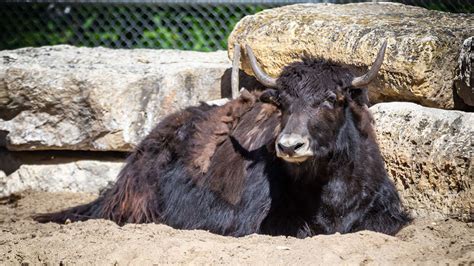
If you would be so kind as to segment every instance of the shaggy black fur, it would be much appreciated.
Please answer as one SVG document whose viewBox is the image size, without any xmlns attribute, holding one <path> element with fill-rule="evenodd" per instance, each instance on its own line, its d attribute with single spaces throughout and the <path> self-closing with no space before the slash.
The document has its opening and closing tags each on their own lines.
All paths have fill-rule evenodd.
<svg viewBox="0 0 474 266">
<path fill-rule="evenodd" d="M 221 107 L 214 107 L 203 104 L 197 107 L 191 107 L 166 117 L 138 146 L 128 159 L 115 185 L 93 202 L 56 213 L 39 215 L 34 218 L 41 222 L 65 222 L 101 218 L 110 219 L 121 225 L 127 223 L 163 223 L 180 229 L 204 229 L 218 234 L 240 236 L 257 233 L 303 237 L 319 234 L 344 233 L 367 229 L 393 235 L 411 220 L 403 210 L 397 191 L 387 175 L 374 134 L 366 90 L 349 86 L 353 76 L 347 69 L 327 61 L 306 59 L 286 67 L 277 81 L 278 90 L 269 89 L 261 93 L 247 93 Z M 312 142 L 313 157 L 301 163 L 290 163 L 276 157 L 274 147 L 276 138 L 282 132 L 290 132 L 307 126 Z"/>
</svg>

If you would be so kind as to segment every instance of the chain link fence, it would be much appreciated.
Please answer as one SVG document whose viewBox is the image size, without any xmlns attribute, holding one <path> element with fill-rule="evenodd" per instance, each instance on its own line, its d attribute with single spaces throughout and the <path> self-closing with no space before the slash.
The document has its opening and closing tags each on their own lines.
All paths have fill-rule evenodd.
<svg viewBox="0 0 474 266">
<path fill-rule="evenodd" d="M 0 2 L 0 50 L 18 48 L 28 46 L 37 46 L 61 44 L 69 44 L 77 46 L 102 46 L 114 48 L 145 48 L 178 49 L 204 51 L 211 51 L 227 48 L 227 37 L 237 22 L 246 15 L 253 14 L 264 9 L 301 2 L 329 2 L 334 3 L 365 2 L 352 0 L 316 1 L 198 1 L 142 1 L 138 0 L 118 1 L 99 1 L 84 0 L 82 1 L 14 1 Z M 473 13 L 474 7 L 470 0 L 431 1 L 427 0 L 405 0 L 397 2 L 450 12 Z"/>
</svg>

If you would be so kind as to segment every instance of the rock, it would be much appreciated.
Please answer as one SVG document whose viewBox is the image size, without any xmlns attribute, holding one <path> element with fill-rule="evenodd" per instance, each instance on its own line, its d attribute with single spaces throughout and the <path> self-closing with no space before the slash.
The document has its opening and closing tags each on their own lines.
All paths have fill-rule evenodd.
<svg viewBox="0 0 474 266">
<path fill-rule="evenodd" d="M 406 206 L 412 209 L 414 213 L 420 216 L 436 215 L 440 217 L 454 217 L 464 220 L 473 220 L 474 200 L 474 175 L 473 158 L 474 114 L 458 111 L 450 111 L 423 107 L 412 103 L 402 103 L 394 102 L 377 104 L 370 108 L 375 118 L 377 137 L 389 174 L 393 178 Z"/>
<path fill-rule="evenodd" d="M 228 40 L 229 47 L 228 56 L 233 56 L 233 43 L 249 44 L 253 49 L 263 70 L 273 76 L 278 76 L 282 67 L 304 55 L 326 58 L 339 63 L 360 67 L 358 74 L 364 73 L 372 63 L 384 39 L 388 41 L 385 60 L 377 80 L 370 85 L 370 97 L 374 102 L 393 101 L 413 101 L 426 106 L 442 108 L 454 108 L 453 85 L 458 58 L 463 41 L 474 33 L 474 17 L 470 14 L 456 14 L 427 10 L 422 8 L 393 3 L 355 3 L 342 5 L 336 4 L 300 4 L 271 9 L 244 18 L 235 27 Z M 252 74 L 247 56 L 242 56 L 242 67 L 247 73 Z"/>
<path fill-rule="evenodd" d="M 7 176 L 18 170 L 20 166 L 26 164 L 30 165 L 47 164 L 62 164 L 77 161 L 118 161 L 120 162 L 125 160 L 128 154 L 129 153 L 117 152 L 104 152 L 82 151 L 10 151 L 4 148 L 0 148 L 0 171 L 3 171 Z"/>
<path fill-rule="evenodd" d="M 115 180 L 124 162 L 116 161 L 79 160 L 66 163 L 57 163 L 30 165 L 25 164 L 21 165 L 19 169 L 9 176 L 0 176 L 0 197 L 4 197 L 26 190 L 31 190 L 51 192 L 61 192 L 65 191 L 74 192 L 79 192 L 96 193 L 112 184 Z"/>
<path fill-rule="evenodd" d="M 57 46 L 0 51 L 0 132 L 8 131 L 6 145 L 11 150 L 91 150 L 102 151 L 129 151 L 152 129 L 163 116 L 183 107 L 196 104 L 201 101 L 219 99 L 222 95 L 222 76 L 231 65 L 223 51 L 209 53 L 185 51 L 137 49 L 133 50 L 118 50 L 102 48 L 78 48 L 63 45 Z"/>
<path fill-rule="evenodd" d="M 456 77 L 455 82 L 456 94 L 462 101 L 461 105 L 468 105 L 465 107 L 467 110 L 467 106 L 471 107 L 470 111 L 474 111 L 474 96 L 473 75 L 473 71 L 472 67 L 474 60 L 474 37 L 470 37 L 464 41 L 458 61 L 458 67 L 457 71 L 458 75 Z"/>
</svg>

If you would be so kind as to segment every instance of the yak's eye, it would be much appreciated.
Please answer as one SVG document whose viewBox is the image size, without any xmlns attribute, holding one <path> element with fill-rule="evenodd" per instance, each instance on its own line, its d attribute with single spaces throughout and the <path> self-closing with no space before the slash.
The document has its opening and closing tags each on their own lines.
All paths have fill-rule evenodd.
<svg viewBox="0 0 474 266">
<path fill-rule="evenodd" d="M 330 94 L 332 95 L 329 95 L 321 105 L 321 107 L 328 108 L 332 109 L 334 107 L 336 100 L 336 95 L 334 94 Z"/>
<path fill-rule="evenodd" d="M 322 108 L 326 108 L 331 109 L 334 107 L 334 103 L 327 100 L 325 101 L 320 105 Z"/>
<path fill-rule="evenodd" d="M 280 104 L 280 98 L 279 93 L 277 90 L 271 89 L 267 89 L 261 94 L 260 99 L 262 102 L 274 104 L 274 105 L 279 106 Z"/>
</svg>

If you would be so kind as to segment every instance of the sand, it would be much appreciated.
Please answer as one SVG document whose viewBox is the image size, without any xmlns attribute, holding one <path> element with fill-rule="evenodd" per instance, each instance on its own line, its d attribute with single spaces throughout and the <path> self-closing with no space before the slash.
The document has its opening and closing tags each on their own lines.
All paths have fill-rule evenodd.
<svg viewBox="0 0 474 266">
<path fill-rule="evenodd" d="M 30 217 L 32 213 L 51 211 L 92 200 L 95 196 L 78 193 L 36 193 L 23 193 L 17 197 L 1 200 L 0 205 L 0 264 L 98 264 L 102 265 L 115 264 L 121 265 L 178 264 L 287 264 L 295 265 L 374 264 L 425 264 L 442 263 L 474 265 L 474 227 L 472 223 L 465 223 L 450 219 L 443 220 L 417 219 L 394 237 L 373 232 L 365 231 L 349 234 L 322 235 L 304 239 L 298 239 L 290 237 L 273 237 L 261 235 L 252 235 L 239 238 L 218 236 L 202 230 L 177 230 L 164 225 L 154 224 L 132 224 L 120 227 L 109 221 L 101 220 L 73 223 L 65 225 L 35 223 Z"/>
</svg>

